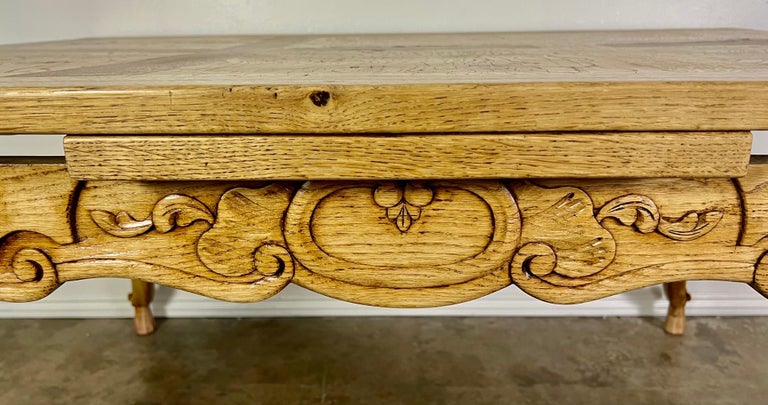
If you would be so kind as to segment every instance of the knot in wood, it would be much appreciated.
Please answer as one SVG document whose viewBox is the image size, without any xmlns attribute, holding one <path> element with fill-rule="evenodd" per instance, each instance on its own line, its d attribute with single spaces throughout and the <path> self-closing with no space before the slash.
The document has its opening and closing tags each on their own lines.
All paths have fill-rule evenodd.
<svg viewBox="0 0 768 405">
<path fill-rule="evenodd" d="M 308 95 L 313 104 L 319 107 L 323 107 L 327 105 L 331 97 L 330 93 L 326 91 L 315 91 Z"/>
</svg>

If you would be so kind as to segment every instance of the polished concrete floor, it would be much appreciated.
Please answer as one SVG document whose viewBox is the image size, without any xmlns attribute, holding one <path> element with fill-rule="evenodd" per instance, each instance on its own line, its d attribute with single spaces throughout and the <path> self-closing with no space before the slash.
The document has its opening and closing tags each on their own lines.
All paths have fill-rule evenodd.
<svg viewBox="0 0 768 405">
<path fill-rule="evenodd" d="M 661 329 L 661 318 L 548 318 L 296 318 L 288 319 L 178 319 L 161 321 L 157 334 L 145 338 L 132 335 L 130 320 L 0 320 L 0 405 L 65 404 L 281 404 L 418 404 L 626 404 L 768 404 L 768 318 L 690 318 L 686 337 L 666 336 Z"/>
</svg>

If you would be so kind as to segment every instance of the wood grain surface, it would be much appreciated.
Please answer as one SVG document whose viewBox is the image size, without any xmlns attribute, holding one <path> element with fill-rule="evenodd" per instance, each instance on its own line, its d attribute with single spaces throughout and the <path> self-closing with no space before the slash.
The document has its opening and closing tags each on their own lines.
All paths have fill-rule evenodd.
<svg viewBox="0 0 768 405">
<path fill-rule="evenodd" d="M 737 179 L 658 178 L 654 179 L 582 179 L 492 180 L 249 182 L 239 181 L 184 182 L 99 181 L 75 182 L 67 176 L 64 164 L 4 163 L 0 180 L 0 208 L 4 219 L 0 243 L 0 300 L 25 301 L 44 298 L 64 282 L 95 277 L 123 277 L 161 284 L 228 301 L 260 301 L 278 292 L 290 282 L 336 298 L 372 305 L 403 307 L 446 305 L 473 299 L 514 284 L 532 296 L 554 303 L 580 303 L 654 284 L 703 279 L 749 283 L 760 292 L 768 295 L 768 265 L 763 264 L 768 246 L 763 190 L 768 187 L 768 164 L 758 159 L 749 166 L 747 176 Z"/>
<path fill-rule="evenodd" d="M 197 37 L 99 39 L 0 46 L 0 133 L 134 134 L 141 133 L 390 133 L 603 130 L 745 130 L 768 129 L 768 62 L 766 32 L 743 30 L 667 30 L 659 31 L 381 35 Z"/>
<path fill-rule="evenodd" d="M 753 156 L 748 171 L 748 175 L 739 179 L 737 183 L 740 188 L 741 197 L 745 212 L 743 226 L 741 234 L 740 243 L 749 246 L 757 244 L 763 240 L 768 234 L 763 230 L 768 229 L 768 188 L 765 181 L 768 177 L 768 156 Z"/>
<path fill-rule="evenodd" d="M 402 34 L 243 36 L 99 38 L 0 46 L 0 86 L 4 87 L 94 86 L 169 84 L 180 85 L 242 84 L 249 85 L 314 85 L 337 84 L 363 85 L 436 83 L 589 82 L 686 81 L 768 81 L 768 71 L 765 67 L 768 32 L 733 29 L 704 30 L 681 30 Z"/>
<path fill-rule="evenodd" d="M 75 240 L 69 220 L 71 200 L 77 198 L 77 182 L 69 177 L 62 160 L 54 158 L 30 159 L 19 157 L 0 158 L 0 237 L 18 230 L 34 231 L 46 235 L 59 243 L 71 243 Z"/>
<path fill-rule="evenodd" d="M 400 135 L 396 136 L 305 135 L 239 136 L 67 136 L 63 142 L 70 175 L 78 179 L 127 180 L 304 180 L 437 179 L 510 178 L 699 177 L 736 177 L 745 175 L 751 148 L 751 134 L 747 132 L 726 132 L 582 133 Z"/>
</svg>

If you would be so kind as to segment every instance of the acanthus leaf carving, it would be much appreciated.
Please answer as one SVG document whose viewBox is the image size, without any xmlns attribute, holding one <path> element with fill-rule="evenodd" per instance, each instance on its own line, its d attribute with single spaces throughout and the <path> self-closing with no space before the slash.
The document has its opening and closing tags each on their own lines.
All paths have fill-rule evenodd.
<svg viewBox="0 0 768 405">
<path fill-rule="evenodd" d="M 693 192 L 681 186 L 682 197 L 660 194 L 656 201 L 643 194 L 645 189 L 622 188 L 620 192 L 586 181 L 581 187 L 541 187 L 532 182 L 517 182 L 507 187 L 492 181 L 457 182 L 436 181 L 425 183 L 341 182 L 311 182 L 294 194 L 296 183 L 278 183 L 255 187 L 226 184 L 184 185 L 185 195 L 171 185 L 143 196 L 141 200 L 110 211 L 101 209 L 104 198 L 89 200 L 78 214 L 79 226 L 90 231 L 77 241 L 55 243 L 38 233 L 23 231 L 1 238 L 0 294 L 3 299 L 42 297 L 61 282 L 82 278 L 108 276 L 138 278 L 229 300 L 254 301 L 274 294 L 291 281 L 334 296 L 336 289 L 353 292 L 343 298 L 377 304 L 390 296 L 402 303 L 401 297 L 426 297 L 444 290 L 440 303 L 459 302 L 459 297 L 479 296 L 513 282 L 532 294 L 557 302 L 577 302 L 625 289 L 634 280 L 661 282 L 704 274 L 741 281 L 752 272 L 753 256 L 762 247 L 747 248 L 733 244 L 709 251 L 715 242 L 726 241 L 737 220 L 737 202 L 728 206 L 729 193 L 717 199 L 705 195 L 697 201 Z M 766 265 L 754 274 L 754 284 L 765 293 L 768 289 Z M 692 241 L 708 234 L 713 237 L 689 244 L 693 255 L 674 241 Z M 104 197 L 114 190 L 99 184 L 95 187 Z M 661 216 L 664 206 L 680 217 Z M 698 210 L 684 211 L 690 201 Z M 719 274 L 708 269 L 719 265 Z M 650 259 L 648 266 L 636 259 Z M 148 210 L 148 218 L 136 214 Z M 357 298 L 370 292 L 372 298 Z M 478 288 L 469 292 L 470 283 Z"/>
<path fill-rule="evenodd" d="M 634 226 L 639 233 L 650 233 L 657 229 L 659 222 L 659 214 L 657 206 L 649 197 L 641 195 L 628 195 L 613 199 L 603 206 L 596 216 L 597 221 L 601 223 L 606 218 L 611 217 L 616 219 L 625 226 Z"/>
<path fill-rule="evenodd" d="M 159 279 L 170 285 L 180 284 L 180 288 L 194 290 L 203 286 L 215 296 L 235 301 L 253 301 L 267 298 L 285 287 L 294 276 L 293 259 L 286 247 L 281 228 L 282 219 L 292 194 L 292 186 L 272 184 L 258 188 L 238 187 L 225 191 L 220 195 L 216 213 L 200 200 L 185 194 L 171 193 L 154 202 L 148 219 L 138 221 L 125 211 L 89 210 L 88 214 L 98 228 L 112 236 L 133 239 L 125 242 L 125 249 L 117 249 L 113 243 L 113 252 L 103 252 L 93 246 L 103 242 L 96 238 L 88 238 L 78 243 L 61 247 L 57 252 L 59 264 L 81 272 L 100 271 L 155 282 Z M 178 228 L 185 228 L 183 232 L 167 236 L 162 236 Z M 226 298 L 228 288 L 233 297 Z"/>
<path fill-rule="evenodd" d="M 558 187 L 552 188 L 542 187 L 530 182 L 512 184 L 523 219 L 521 246 L 515 254 L 514 264 L 532 266 L 530 274 L 541 277 L 552 275 L 573 278 L 586 277 L 600 272 L 611 263 L 615 255 L 616 243 L 612 235 L 595 219 L 592 199 L 583 190 L 573 187 Z"/>
<path fill-rule="evenodd" d="M 137 220 L 128 213 L 123 211 L 116 214 L 105 210 L 94 210 L 90 212 L 91 218 L 98 227 L 111 235 L 124 238 L 139 236 L 154 229 L 161 233 L 168 233 L 177 226 L 185 227 L 199 220 L 212 224 L 214 220 L 213 214 L 203 203 L 192 197 L 180 194 L 171 194 L 160 199 L 153 208 L 149 218 L 142 220 Z"/>
<path fill-rule="evenodd" d="M 208 207 L 197 199 L 189 196 L 178 194 L 171 194 L 159 200 L 152 210 L 152 221 L 158 232 L 163 233 L 169 232 L 177 226 L 186 227 L 198 220 L 213 224 L 214 220 L 214 216 Z"/>
<path fill-rule="evenodd" d="M 116 214 L 105 210 L 94 210 L 90 212 L 91 218 L 98 227 L 111 235 L 126 238 L 137 236 L 145 233 L 152 229 L 153 223 L 151 218 L 139 221 L 134 218 L 128 213 L 123 211 Z"/>
<path fill-rule="evenodd" d="M 657 230 L 662 234 L 672 239 L 683 241 L 695 240 L 711 231 L 720 221 L 723 217 L 724 213 L 720 210 L 712 210 L 701 212 L 689 212 L 677 219 L 672 220 L 662 217 Z"/>
<path fill-rule="evenodd" d="M 717 253 L 697 252 L 698 261 L 683 253 L 680 257 L 672 255 L 669 262 L 633 265 L 632 250 L 625 250 L 620 258 L 615 250 L 618 241 L 612 233 L 606 238 L 594 232 L 609 232 L 604 226 L 607 218 L 612 218 L 622 225 L 631 226 L 640 234 L 658 233 L 674 241 L 690 241 L 698 239 L 712 231 L 723 218 L 725 211 L 719 203 L 710 203 L 710 208 L 687 212 L 677 218 L 662 216 L 657 204 L 648 196 L 641 194 L 627 194 L 608 199 L 599 210 L 594 210 L 590 195 L 580 188 L 566 186 L 542 187 L 530 182 L 521 182 L 510 185 L 517 196 L 523 219 L 523 238 L 510 263 L 510 275 L 514 283 L 529 294 L 551 302 L 576 303 L 623 291 L 621 280 L 629 280 L 635 277 L 644 277 L 650 280 L 662 274 L 671 281 L 684 279 L 682 269 L 697 268 L 704 263 L 717 263 L 735 274 L 748 272 L 749 260 L 724 260 Z M 675 248 L 653 240 L 649 245 L 664 252 L 676 252 Z M 643 241 L 622 239 L 629 247 L 642 246 Z M 765 282 L 755 284 L 766 291 Z M 741 251 L 747 257 L 753 253 Z M 600 253 L 589 256 L 587 252 Z M 579 275 L 571 270 L 581 270 Z M 586 269 L 598 269 L 589 273 Z M 583 246 L 592 246 L 593 250 Z"/>
<path fill-rule="evenodd" d="M 614 218 L 624 225 L 629 226 L 633 225 L 637 231 L 644 234 L 657 232 L 671 239 L 681 241 L 689 241 L 697 239 L 707 234 L 717 225 L 724 215 L 722 210 L 714 209 L 703 211 L 690 211 L 678 218 L 662 217 L 657 206 L 652 199 L 644 195 L 630 194 L 613 199 L 604 205 L 597 214 L 596 219 L 602 223 L 605 218 Z"/>
<path fill-rule="evenodd" d="M 218 215 L 211 228 L 202 234 L 197 244 L 197 255 L 206 267 L 219 274 L 231 277 L 242 276 L 256 272 L 266 277 L 281 274 L 287 270 L 293 271 L 292 258 L 286 248 L 280 225 L 283 215 L 289 204 L 292 192 L 291 188 L 274 184 L 260 188 L 247 188 L 241 187 L 232 189 L 223 194 L 218 205 Z"/>
<path fill-rule="evenodd" d="M 284 241 L 279 225 L 290 200 L 291 188 L 273 184 L 259 188 L 238 187 L 225 192 L 219 199 L 217 216 L 201 201 L 183 194 L 170 194 L 160 199 L 153 207 L 150 218 L 139 222 L 127 213 L 122 211 L 117 214 L 102 210 L 94 210 L 89 213 L 97 226 L 111 235 L 125 238 L 139 236 L 154 229 L 161 234 L 168 233 L 176 227 L 187 227 L 197 221 L 202 221 L 210 225 L 201 235 L 196 243 L 197 257 L 206 268 L 224 277 L 242 277 L 256 273 L 263 277 L 276 277 L 293 270 L 292 259 L 284 245 Z"/>
</svg>

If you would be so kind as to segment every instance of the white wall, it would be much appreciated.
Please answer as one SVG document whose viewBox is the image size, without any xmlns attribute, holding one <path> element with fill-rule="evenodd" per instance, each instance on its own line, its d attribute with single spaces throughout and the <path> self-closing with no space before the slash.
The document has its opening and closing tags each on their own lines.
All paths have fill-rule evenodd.
<svg viewBox="0 0 768 405">
<path fill-rule="evenodd" d="M 516 0 L 398 0 L 376 1 L 354 0 L 221 0 L 217 1 L 183 0 L 0 0 L 0 44 L 100 36 L 293 33 L 488 31 L 734 27 L 768 29 L 768 0 L 544 0 L 538 1 Z M 235 304 L 223 303 L 168 289 L 160 289 L 155 309 L 157 314 L 176 316 L 372 315 L 662 315 L 666 306 L 659 287 L 654 287 L 578 306 L 557 306 L 535 301 L 513 287 L 482 299 L 452 307 L 429 310 L 392 310 L 357 306 L 328 299 L 291 285 L 276 297 L 258 304 Z M 131 316 L 131 309 L 125 299 L 130 283 L 123 280 L 88 280 L 67 284 L 48 298 L 32 304 L 0 304 L 0 317 Z M 689 307 L 689 315 L 768 315 L 768 302 L 746 286 L 726 283 L 700 282 L 691 285 L 694 300 Z M 61 155 L 60 137 L 0 137 L 0 155 Z M 760 134 L 755 151 L 768 154 L 768 135 Z"/>
</svg>

